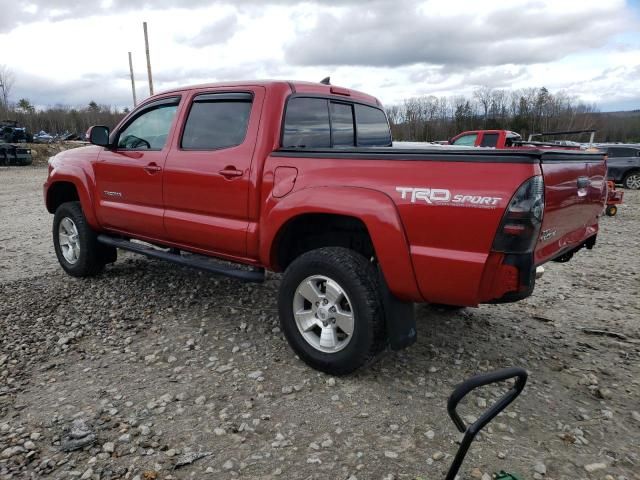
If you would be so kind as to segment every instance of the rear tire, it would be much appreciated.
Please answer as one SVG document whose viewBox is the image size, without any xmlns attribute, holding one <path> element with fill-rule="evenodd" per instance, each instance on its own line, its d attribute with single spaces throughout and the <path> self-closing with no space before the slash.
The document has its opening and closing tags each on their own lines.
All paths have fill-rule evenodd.
<svg viewBox="0 0 640 480">
<path fill-rule="evenodd" d="M 106 263 L 114 262 L 117 254 L 113 247 L 104 246 L 98 243 L 96 234 L 88 224 L 78 201 L 62 203 L 55 212 L 52 231 L 55 251 L 59 262 L 65 272 L 72 276 L 79 277 L 86 277 L 95 276 L 103 270 Z"/>
<path fill-rule="evenodd" d="M 278 307 L 282 329 L 291 347 L 302 360 L 314 369 L 333 375 L 343 375 L 348 374 L 371 362 L 384 350 L 386 343 L 386 334 L 381 296 L 376 269 L 365 257 L 350 249 L 339 247 L 330 247 L 313 250 L 303 254 L 294 260 L 285 271 L 280 287 Z"/>
<path fill-rule="evenodd" d="M 635 190 L 640 190 L 640 171 L 635 171 L 631 172 L 625 176 L 622 183 L 625 188 Z"/>
</svg>

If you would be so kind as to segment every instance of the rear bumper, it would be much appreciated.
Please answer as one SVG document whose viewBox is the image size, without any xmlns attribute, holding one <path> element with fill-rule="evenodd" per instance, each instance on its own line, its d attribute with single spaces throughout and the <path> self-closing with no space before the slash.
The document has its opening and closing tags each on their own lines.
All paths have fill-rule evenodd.
<svg viewBox="0 0 640 480">
<path fill-rule="evenodd" d="M 538 267 L 549 261 L 566 262 L 579 250 L 585 247 L 589 249 L 595 245 L 597 225 L 586 230 L 590 235 L 564 245 L 560 250 L 556 248 L 554 252 L 546 251 L 544 256 L 540 257 L 538 251 L 522 254 L 508 254 L 493 252 L 486 254 L 420 247 L 412 247 L 411 252 L 417 280 L 422 294 L 422 300 L 431 303 L 462 306 L 477 306 L 481 304 L 510 303 L 521 300 L 531 295 L 535 287 Z"/>
<path fill-rule="evenodd" d="M 508 303 L 521 300 L 531 295 L 534 290 L 537 276 L 536 273 L 537 268 L 534 264 L 534 258 L 532 253 L 525 254 L 497 254 L 503 258 L 496 268 L 496 272 L 488 289 L 484 285 L 480 287 L 483 294 L 480 303 Z"/>
<path fill-rule="evenodd" d="M 481 301 L 481 303 L 508 303 L 518 301 L 528 297 L 532 294 L 535 287 L 536 280 L 542 276 L 544 269 L 541 264 L 534 264 L 534 254 L 524 254 L 520 255 L 505 255 L 504 260 L 502 265 L 510 265 L 518 269 L 518 285 L 516 290 L 508 291 L 502 295 L 493 299 Z M 569 262 L 573 255 L 583 248 L 592 249 L 596 242 L 597 235 L 593 235 L 577 245 L 568 246 L 549 260 L 561 263 Z M 508 287 L 508 284 L 494 286 L 498 290 L 502 288 Z"/>
</svg>

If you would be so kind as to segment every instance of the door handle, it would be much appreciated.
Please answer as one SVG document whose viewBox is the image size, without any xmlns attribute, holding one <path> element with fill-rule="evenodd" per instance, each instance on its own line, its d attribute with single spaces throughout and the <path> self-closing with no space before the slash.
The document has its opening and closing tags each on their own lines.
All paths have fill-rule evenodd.
<svg viewBox="0 0 640 480">
<path fill-rule="evenodd" d="M 161 171 L 161 167 L 156 164 L 155 162 L 152 162 L 144 167 L 143 167 L 146 172 L 151 175 L 152 175 Z"/>
<path fill-rule="evenodd" d="M 238 170 L 236 167 L 232 166 L 226 166 L 226 167 L 218 172 L 224 177 L 228 179 L 239 177 L 243 175 L 243 171 L 242 170 Z"/>
</svg>

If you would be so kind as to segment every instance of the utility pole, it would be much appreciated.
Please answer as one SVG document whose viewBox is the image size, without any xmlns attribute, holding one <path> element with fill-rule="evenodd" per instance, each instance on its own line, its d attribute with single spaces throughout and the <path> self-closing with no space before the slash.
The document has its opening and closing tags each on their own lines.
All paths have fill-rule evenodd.
<svg viewBox="0 0 640 480">
<path fill-rule="evenodd" d="M 150 59 L 149 46 L 147 28 L 147 22 L 143 22 L 143 26 L 145 42 L 145 47 L 147 63 L 148 78 L 150 95 L 154 94 Z"/>
<path fill-rule="evenodd" d="M 131 52 L 128 52 L 129 65 L 130 69 L 130 74 L 132 90 L 133 99 L 133 103 L 134 109 L 137 105 L 136 92 L 135 86 L 135 82 L 132 63 L 132 56 Z"/>
</svg>

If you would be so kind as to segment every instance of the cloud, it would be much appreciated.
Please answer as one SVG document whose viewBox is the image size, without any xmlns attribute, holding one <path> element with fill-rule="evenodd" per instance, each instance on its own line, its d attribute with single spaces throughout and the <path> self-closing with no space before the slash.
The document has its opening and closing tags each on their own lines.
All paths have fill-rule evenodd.
<svg viewBox="0 0 640 480">
<path fill-rule="evenodd" d="M 229 66 L 207 66 L 186 68 L 182 67 L 177 67 L 163 70 L 154 75 L 154 81 L 160 85 L 160 88 L 166 88 L 175 83 L 180 85 L 200 83 L 206 83 L 219 82 L 227 80 L 237 80 L 257 78 L 266 78 L 280 76 L 291 70 L 276 62 L 250 62 Z"/>
<path fill-rule="evenodd" d="M 189 37 L 179 36 L 175 39 L 180 43 L 183 43 L 189 46 L 196 48 L 206 47 L 211 45 L 224 43 L 234 36 L 238 27 L 238 20 L 236 15 L 232 14 L 218 20 L 202 29 L 196 35 Z"/>
<path fill-rule="evenodd" d="M 484 9 L 472 8 L 430 9 L 406 0 L 383 2 L 365 11 L 359 6 L 348 7 L 337 13 L 318 13 L 315 27 L 293 40 L 285 49 L 287 60 L 298 65 L 363 65 L 385 67 L 395 67 L 420 63 L 469 67 L 514 64 L 528 64 L 552 61 L 582 49 L 601 47 L 628 22 L 618 1 L 587 4 L 576 10 L 565 8 L 558 2 L 534 2 L 513 6 L 498 6 Z M 482 8 L 485 2 L 477 2 Z"/>
<path fill-rule="evenodd" d="M 59 105 L 70 106 L 86 106 L 92 99 L 101 104 L 106 103 L 119 106 L 131 104 L 131 90 L 128 73 L 123 70 L 107 74 L 86 74 L 75 80 L 61 82 L 39 76 L 28 74 L 22 74 L 14 89 L 13 97 L 16 102 L 21 98 L 27 98 L 33 104 L 39 107 L 47 107 Z"/>
<path fill-rule="evenodd" d="M 97 0 L 90 8 L 81 0 L 0 0 L 13 8 L 0 7 L 0 45 L 17 45 L 21 48 L 3 49 L 0 62 L 7 65 L 17 76 L 11 101 L 24 97 L 39 105 L 66 104 L 84 106 L 91 100 L 120 107 L 131 104 L 127 52 L 131 50 L 139 100 L 148 94 L 141 21 L 149 22 L 153 73 L 156 92 L 186 85 L 221 81 L 266 78 L 298 79 L 316 81 L 330 74 L 333 83 L 362 90 L 378 96 L 386 104 L 399 103 L 405 98 L 421 95 L 451 96 L 470 95 L 480 84 L 502 89 L 546 86 L 552 91 L 564 90 L 589 102 L 597 102 L 601 108 L 638 108 L 637 80 L 640 55 L 640 39 L 637 15 L 623 0 L 508 0 L 486 0 L 480 3 L 469 0 L 229 0 Z"/>
<path fill-rule="evenodd" d="M 177 8 L 189 9 L 214 5 L 226 5 L 238 7 L 263 7 L 269 5 L 291 5 L 301 3 L 297 0 L 182 0 L 178 2 L 171 0 L 105 0 L 88 4 L 86 0 L 3 0 L 0 5 L 0 33 L 8 32 L 19 26 L 39 21 L 57 21 L 69 19 L 112 14 L 122 12 L 146 9 L 159 10 Z M 343 5 L 351 3 L 355 4 L 359 0 L 310 0 L 310 3 L 328 5 Z"/>
</svg>

